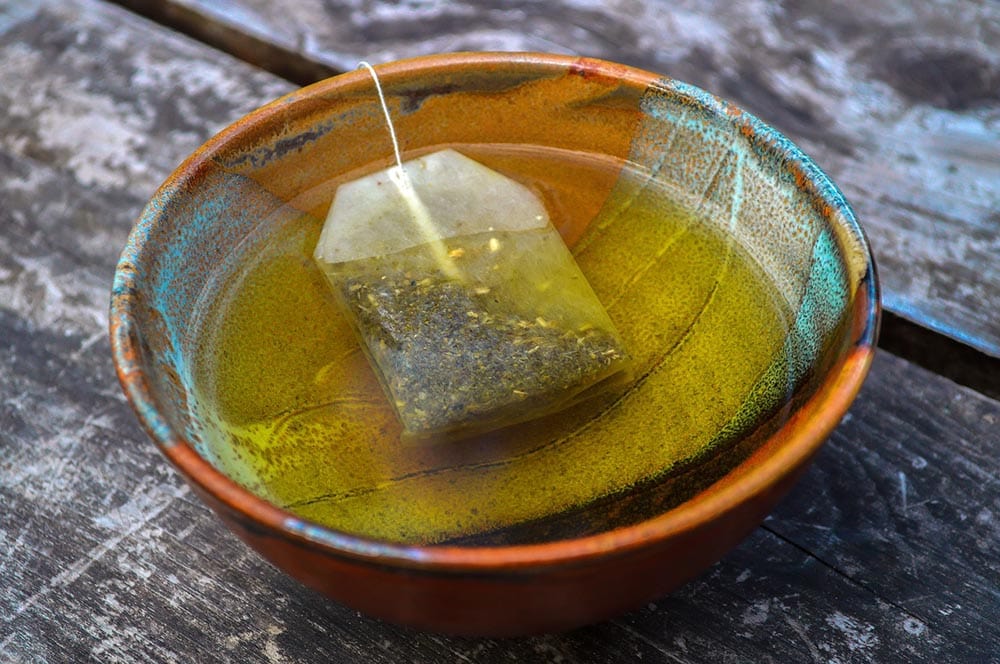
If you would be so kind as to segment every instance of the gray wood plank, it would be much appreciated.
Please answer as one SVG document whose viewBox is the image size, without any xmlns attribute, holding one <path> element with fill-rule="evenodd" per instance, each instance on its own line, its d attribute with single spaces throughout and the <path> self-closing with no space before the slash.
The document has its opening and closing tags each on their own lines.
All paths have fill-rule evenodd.
<svg viewBox="0 0 1000 664">
<path fill-rule="evenodd" d="M 272 50 L 260 63 L 300 72 L 353 69 L 359 59 L 381 61 L 437 52 L 465 50 L 533 50 L 598 56 L 674 76 L 734 100 L 782 130 L 813 156 L 844 190 L 870 235 L 881 270 L 885 303 L 895 313 L 1000 358 L 1000 222 L 1000 4 L 970 0 L 912 3 L 907 0 L 825 0 L 671 2 L 612 0 L 607 2 L 504 0 L 427 3 L 380 0 L 116 0 L 154 14 L 253 58 L 240 34 Z"/>
<path fill-rule="evenodd" d="M 117 385 L 105 341 L 107 292 L 118 251 L 141 204 L 173 165 L 218 127 L 287 88 L 285 83 L 107 5 L 86 0 L 0 6 L 0 198 L 0 543 L 0 661 L 188 662 L 369 662 L 502 661 L 578 662 L 995 661 L 999 554 L 996 436 L 1000 404 L 883 353 L 860 398 L 804 480 L 761 529 L 699 579 L 662 600 L 621 618 L 566 634 L 507 641 L 445 638 L 381 624 L 319 597 L 270 567 L 228 533 L 173 473 L 138 426 Z M 76 130 L 51 133 L 61 123 Z"/>
</svg>

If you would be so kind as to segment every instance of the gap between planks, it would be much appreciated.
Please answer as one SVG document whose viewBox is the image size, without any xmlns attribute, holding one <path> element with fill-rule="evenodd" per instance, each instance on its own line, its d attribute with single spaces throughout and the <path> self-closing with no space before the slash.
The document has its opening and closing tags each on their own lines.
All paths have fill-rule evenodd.
<svg viewBox="0 0 1000 664">
<path fill-rule="evenodd" d="M 159 0 L 106 0 L 163 26 L 171 29 L 282 78 L 299 86 L 305 86 L 344 72 L 328 65 L 311 60 L 294 51 L 261 39 L 249 33 L 206 18 L 203 14 L 176 3 Z"/>
<path fill-rule="evenodd" d="M 150 20 L 271 73 L 299 86 L 305 86 L 344 72 L 334 67 L 312 60 L 295 51 L 287 49 L 216 21 L 208 20 L 200 13 L 175 3 L 158 0 L 107 0 Z M 991 398 L 1000 400 L 1000 357 L 987 353 L 888 310 L 883 310 L 878 347 L 961 385 L 975 390 Z"/>
</svg>

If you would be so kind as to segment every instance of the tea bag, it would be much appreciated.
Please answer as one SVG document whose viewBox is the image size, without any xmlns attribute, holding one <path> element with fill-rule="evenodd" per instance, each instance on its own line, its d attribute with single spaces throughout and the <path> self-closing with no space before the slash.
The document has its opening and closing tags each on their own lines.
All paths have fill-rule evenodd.
<svg viewBox="0 0 1000 664">
<path fill-rule="evenodd" d="M 529 188 L 449 148 L 401 163 L 394 166 L 339 186 L 313 255 L 341 302 L 402 425 L 404 441 L 438 440 L 486 431 L 554 412 L 625 381 L 629 362 L 616 329 L 551 222 L 542 203 Z"/>
</svg>

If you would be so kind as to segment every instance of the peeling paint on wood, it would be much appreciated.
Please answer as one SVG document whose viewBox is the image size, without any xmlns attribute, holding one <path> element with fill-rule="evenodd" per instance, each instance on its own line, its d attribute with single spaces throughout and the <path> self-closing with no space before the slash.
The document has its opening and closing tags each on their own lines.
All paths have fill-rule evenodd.
<svg viewBox="0 0 1000 664">
<path fill-rule="evenodd" d="M 122 10 L 104 8 L 100 3 L 65 3 L 35 0 L 30 11 L 0 12 L 0 51 L 3 55 L 3 84 L 0 88 L 0 105 L 5 111 L 0 131 L 0 148 L 56 167 L 84 186 L 105 190 L 126 190 L 146 200 L 166 175 L 209 135 L 256 107 L 291 89 L 290 85 L 169 32 L 158 30 L 156 39 L 147 39 L 145 35 L 156 27 Z"/>
</svg>

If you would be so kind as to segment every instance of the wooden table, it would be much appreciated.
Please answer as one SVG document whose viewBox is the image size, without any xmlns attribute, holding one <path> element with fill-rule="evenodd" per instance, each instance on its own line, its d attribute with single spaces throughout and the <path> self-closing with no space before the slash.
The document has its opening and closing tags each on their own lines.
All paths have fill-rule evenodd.
<svg viewBox="0 0 1000 664">
<path fill-rule="evenodd" d="M 1000 200 L 1000 5 L 947 0 L 911 8 L 907 0 L 659 3 L 635 1 L 392 3 L 384 1 L 208 0 L 0 0 L 0 556 L 0 661 L 20 662 L 401 662 L 634 662 L 1000 662 Z M 142 433 L 116 382 L 106 340 L 108 293 L 116 257 L 139 210 L 166 174 L 209 135 L 254 108 L 302 83 L 369 61 L 458 49 L 521 49 L 581 53 L 636 65 L 698 84 L 744 105 L 792 137 L 841 185 L 870 235 L 880 266 L 887 312 L 880 352 L 864 391 L 798 487 L 743 544 L 693 582 L 632 614 L 566 634 L 505 641 L 446 638 L 382 624 L 324 599 L 279 573 L 236 540 L 184 485 Z"/>
</svg>

